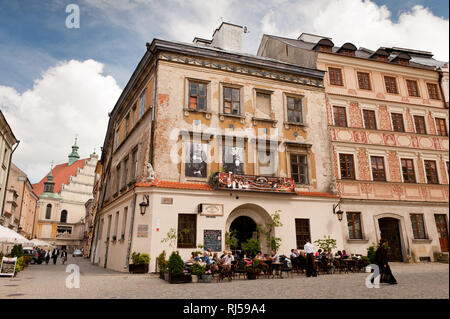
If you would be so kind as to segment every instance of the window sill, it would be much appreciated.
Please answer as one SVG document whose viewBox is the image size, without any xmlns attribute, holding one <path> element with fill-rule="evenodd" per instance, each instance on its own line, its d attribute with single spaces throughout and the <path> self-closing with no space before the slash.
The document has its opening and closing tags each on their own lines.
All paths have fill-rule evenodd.
<svg viewBox="0 0 450 319">
<path fill-rule="evenodd" d="M 186 112 L 201 113 L 208 114 L 212 114 L 212 112 L 205 110 L 200 110 L 187 108 L 183 108 L 183 111 Z"/>
<path fill-rule="evenodd" d="M 224 121 L 225 117 L 240 119 L 241 123 L 243 123 L 245 118 L 245 116 L 239 115 L 229 114 L 223 113 L 219 113 L 219 117 L 221 121 Z"/>
<path fill-rule="evenodd" d="M 305 128 L 308 126 L 305 124 L 295 122 L 291 122 L 285 121 L 284 124 L 286 129 L 289 129 L 290 126 L 294 126 L 304 128 Z"/>
<path fill-rule="evenodd" d="M 350 243 L 367 243 L 370 241 L 367 239 L 347 239 L 347 242 Z"/>
<path fill-rule="evenodd" d="M 431 243 L 432 241 L 432 239 L 412 239 L 412 243 L 422 244 L 427 243 Z"/>
</svg>

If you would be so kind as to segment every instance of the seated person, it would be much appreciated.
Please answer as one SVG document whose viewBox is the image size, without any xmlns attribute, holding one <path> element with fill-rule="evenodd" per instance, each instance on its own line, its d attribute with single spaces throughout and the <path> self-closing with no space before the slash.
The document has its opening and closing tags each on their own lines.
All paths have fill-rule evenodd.
<svg viewBox="0 0 450 319">
<path fill-rule="evenodd" d="M 295 249 L 291 249 L 290 259 L 291 257 L 291 259 L 299 257 L 298 256 L 298 254 L 297 254 Z"/>
<path fill-rule="evenodd" d="M 271 252 L 271 257 L 273 262 L 278 263 L 279 263 L 279 257 L 277 253 L 273 250 Z"/>
<path fill-rule="evenodd" d="M 226 266 L 231 266 L 231 265 L 234 260 L 234 256 L 233 256 L 231 251 L 228 251 L 227 255 L 225 257 L 224 255 L 223 261 L 223 265 Z"/>
<path fill-rule="evenodd" d="M 212 255 L 211 263 L 217 263 L 219 262 L 219 258 L 217 252 L 214 252 L 213 257 Z"/>
<path fill-rule="evenodd" d="M 338 259 L 342 259 L 343 257 L 343 255 L 341 251 L 340 250 L 335 254 L 335 258 Z"/>
<path fill-rule="evenodd" d="M 208 267 L 211 263 L 211 261 L 209 257 L 208 252 L 205 251 L 203 254 L 203 262 L 205 262 Z"/>
<path fill-rule="evenodd" d="M 264 256 L 263 256 L 261 251 L 258 251 L 257 256 L 256 254 L 255 259 L 262 260 L 264 260 Z"/>
<path fill-rule="evenodd" d="M 342 253 L 342 258 L 344 258 L 344 259 L 349 257 L 349 255 L 347 254 L 345 250 L 343 250 Z"/>
<path fill-rule="evenodd" d="M 315 254 L 315 256 L 318 260 L 319 259 L 321 258 L 322 250 L 323 249 L 319 249 Z"/>
</svg>

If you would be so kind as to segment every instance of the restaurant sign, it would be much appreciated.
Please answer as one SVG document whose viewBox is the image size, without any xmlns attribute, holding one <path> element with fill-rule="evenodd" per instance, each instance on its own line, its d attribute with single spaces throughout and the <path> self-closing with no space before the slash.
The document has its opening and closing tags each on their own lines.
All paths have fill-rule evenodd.
<svg viewBox="0 0 450 319">
<path fill-rule="evenodd" d="M 12 258 L 8 258 L 4 257 L 3 256 L 0 271 L 0 276 L 9 276 L 13 277 L 15 273 L 15 270 L 17 261 L 17 257 Z"/>
<path fill-rule="evenodd" d="M 293 179 L 284 177 L 271 177 L 265 176 L 243 175 L 234 174 L 226 173 L 219 173 L 218 180 L 218 189 L 228 189 L 248 191 L 254 191 L 286 193 L 294 193 L 294 183 Z"/>
</svg>

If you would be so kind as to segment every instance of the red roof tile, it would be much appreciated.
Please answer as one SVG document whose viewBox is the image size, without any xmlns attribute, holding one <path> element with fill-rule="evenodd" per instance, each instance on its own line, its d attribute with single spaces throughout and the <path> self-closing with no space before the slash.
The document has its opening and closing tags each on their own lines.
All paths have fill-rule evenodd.
<svg viewBox="0 0 450 319">
<path fill-rule="evenodd" d="M 55 193 L 59 193 L 61 189 L 63 184 L 68 184 L 71 176 L 75 176 L 78 168 L 83 168 L 87 159 L 81 159 L 73 163 L 72 165 L 68 166 L 68 163 L 61 164 L 57 165 L 53 168 L 52 173 L 54 177 L 53 182 L 55 183 L 54 190 Z M 44 182 L 46 182 L 48 173 L 41 181 L 33 185 L 33 190 L 36 195 L 39 196 L 43 193 L 44 189 Z"/>
</svg>

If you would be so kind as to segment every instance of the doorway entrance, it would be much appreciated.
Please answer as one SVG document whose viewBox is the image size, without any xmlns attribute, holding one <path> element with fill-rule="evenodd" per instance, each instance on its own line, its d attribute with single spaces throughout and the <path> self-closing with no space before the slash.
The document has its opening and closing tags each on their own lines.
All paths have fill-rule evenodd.
<svg viewBox="0 0 450 319">
<path fill-rule="evenodd" d="M 387 243 L 390 249 L 388 249 L 388 261 L 402 262 L 403 260 L 401 245 L 400 233 L 399 228 L 399 223 L 398 219 L 392 218 L 382 218 L 378 220 L 381 235 L 381 239 L 385 239 L 388 243 Z"/>
<path fill-rule="evenodd" d="M 255 221 L 251 218 L 247 216 L 240 216 L 233 220 L 233 221 L 230 226 L 230 232 L 235 231 L 238 242 L 237 246 L 234 248 L 237 250 L 242 250 L 242 243 L 245 243 L 248 239 L 253 238 L 254 234 L 256 231 L 256 225 Z"/>
<path fill-rule="evenodd" d="M 439 240 L 441 248 L 441 252 L 448 252 L 449 250 L 449 245 L 448 230 L 447 226 L 446 215 L 442 214 L 435 214 L 435 221 L 439 236 Z"/>
</svg>

